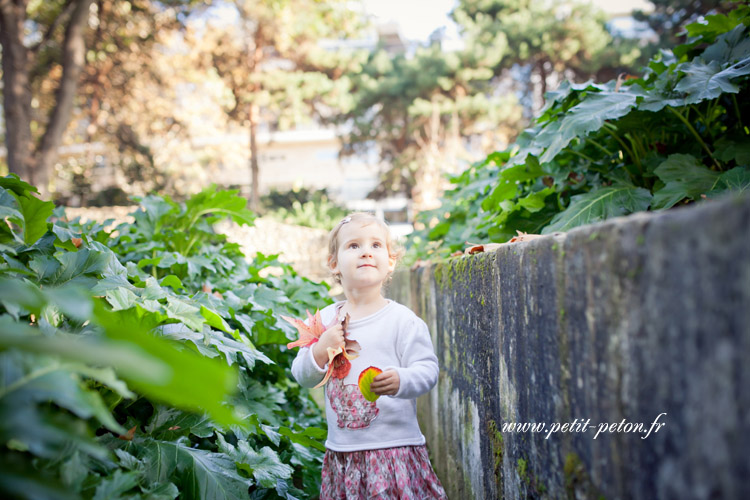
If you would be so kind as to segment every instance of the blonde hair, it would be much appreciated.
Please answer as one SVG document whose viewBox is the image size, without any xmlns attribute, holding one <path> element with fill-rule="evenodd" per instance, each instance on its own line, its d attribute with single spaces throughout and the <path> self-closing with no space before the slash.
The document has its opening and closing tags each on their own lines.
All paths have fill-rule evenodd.
<svg viewBox="0 0 750 500">
<path fill-rule="evenodd" d="M 389 227 L 386 222 L 367 212 L 352 212 L 335 225 L 329 234 L 328 257 L 327 261 L 329 266 L 333 265 L 336 261 L 339 244 L 338 237 L 340 231 L 343 226 L 348 223 L 355 222 L 368 224 L 373 222 L 379 225 L 386 232 L 386 245 L 390 258 L 397 262 L 404 255 L 404 250 L 396 241 L 392 236 Z M 340 273 L 334 273 L 333 277 L 336 283 L 341 283 L 341 278 Z M 392 277 L 390 272 L 386 280 L 386 282 Z"/>
</svg>

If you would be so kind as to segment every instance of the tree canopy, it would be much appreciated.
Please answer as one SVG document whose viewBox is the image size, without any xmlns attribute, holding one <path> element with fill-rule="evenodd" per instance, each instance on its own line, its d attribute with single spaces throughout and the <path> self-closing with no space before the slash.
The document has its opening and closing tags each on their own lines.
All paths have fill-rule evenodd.
<svg viewBox="0 0 750 500">
<path fill-rule="evenodd" d="M 117 187 L 125 196 L 159 190 L 177 195 L 197 190 L 218 167 L 235 169 L 239 183 L 254 186 L 251 198 L 256 201 L 259 179 L 258 130 L 283 130 L 308 122 L 338 125 L 342 133 L 342 155 L 376 151 L 387 168 L 375 196 L 401 192 L 414 199 L 417 210 L 434 205 L 442 188 L 444 172 L 458 172 L 476 158 L 511 143 L 530 118 L 529 109 L 541 109 L 544 93 L 566 79 L 575 82 L 609 80 L 624 72 L 633 73 L 646 50 L 637 41 L 621 39 L 607 32 L 606 17 L 587 3 L 509 0 L 460 0 L 452 14 L 460 29 L 463 49 L 447 51 L 436 36 L 430 46 L 408 47 L 404 53 L 387 52 L 385 47 L 361 50 L 345 40 L 361 37 L 364 20 L 346 1 L 284 0 L 234 0 L 212 5 L 194 0 L 61 0 L 42 2 L 2 2 L 0 12 L 5 124 L 8 168 L 45 190 L 56 185 L 92 202 L 95 167 L 103 161 L 115 168 Z M 657 1 L 650 22 L 669 14 L 672 26 L 726 4 L 707 1 L 676 8 Z M 76 146 L 77 155 L 57 156 L 61 145 Z M 243 137 L 231 143 L 218 137 Z M 241 164 L 250 163 L 247 177 Z M 222 147 L 204 146 L 213 140 Z"/>
</svg>

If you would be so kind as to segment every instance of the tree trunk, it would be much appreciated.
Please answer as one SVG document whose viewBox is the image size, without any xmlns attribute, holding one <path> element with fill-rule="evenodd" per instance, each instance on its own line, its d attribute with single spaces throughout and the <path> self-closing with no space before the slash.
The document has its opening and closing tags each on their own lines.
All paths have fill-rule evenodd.
<svg viewBox="0 0 750 500">
<path fill-rule="evenodd" d="M 2 47 L 3 93 L 3 102 L 5 118 L 7 157 L 9 171 L 27 181 L 31 181 L 32 161 L 31 112 L 31 91 L 29 79 L 30 54 L 23 42 L 27 0 L 0 0 L 0 43 Z"/>
<path fill-rule="evenodd" d="M 61 142 L 63 133 L 71 115 L 79 77 L 85 63 L 85 46 L 83 34 L 88 20 L 89 8 L 93 0 L 76 0 L 66 27 L 62 50 L 62 75 L 56 94 L 56 101 L 38 148 L 34 148 L 31 131 L 32 119 L 32 98 L 30 77 L 33 53 L 24 43 L 24 27 L 28 0 L 0 0 L 0 40 L 3 52 L 2 56 L 6 132 L 7 158 L 9 170 L 38 188 L 43 197 L 47 194 L 51 167 L 57 157 L 57 149 Z"/>
<path fill-rule="evenodd" d="M 62 56 L 62 74 L 59 86 L 56 93 L 56 104 L 51 113 L 47 126 L 40 143 L 36 172 L 32 177 L 42 192 L 47 190 L 52 166 L 58 157 L 57 150 L 61 143 L 63 134 L 71 116 L 79 79 L 85 63 L 86 49 L 84 35 L 89 13 L 90 6 L 93 0 L 78 0 L 66 28 Z"/>
<path fill-rule="evenodd" d="M 432 103 L 432 114 L 428 126 L 426 142 L 419 144 L 422 151 L 422 162 L 415 173 L 415 183 L 412 193 L 413 209 L 418 212 L 434 209 L 440 206 L 442 166 L 444 162 L 439 144 L 441 132 L 440 110 L 438 100 L 433 96 Z"/>
<path fill-rule="evenodd" d="M 538 65 L 539 69 L 541 87 L 540 90 L 539 103 L 540 101 L 539 109 L 535 110 L 535 114 L 544 107 L 545 101 L 545 96 L 547 92 L 547 81 L 548 75 L 547 71 L 545 67 L 546 61 L 542 60 Z"/>
<path fill-rule="evenodd" d="M 462 99 L 467 95 L 465 90 L 462 86 L 457 86 L 454 92 L 450 126 L 450 135 L 447 141 L 446 156 L 447 172 L 454 174 L 458 173 L 459 169 L 459 158 L 462 147 L 461 141 L 460 122 L 460 115 L 458 109 Z"/>
<path fill-rule="evenodd" d="M 257 125 L 259 117 L 259 108 L 256 102 L 251 102 L 249 108 L 250 146 L 251 193 L 250 200 L 250 209 L 257 213 L 259 209 L 259 172 L 258 159 L 257 136 Z M 262 35 L 260 30 L 256 30 L 253 40 L 253 46 L 248 48 L 251 55 L 250 66 L 250 71 L 251 75 L 257 71 L 263 58 L 263 50 Z M 257 82 L 252 84 L 252 90 L 253 98 L 260 90 Z"/>
<path fill-rule="evenodd" d="M 251 184 L 250 209 L 254 212 L 258 213 L 259 203 L 259 171 L 257 157 L 258 157 L 257 140 L 257 122 L 258 106 L 251 102 L 249 112 L 250 144 L 250 158 Z"/>
</svg>

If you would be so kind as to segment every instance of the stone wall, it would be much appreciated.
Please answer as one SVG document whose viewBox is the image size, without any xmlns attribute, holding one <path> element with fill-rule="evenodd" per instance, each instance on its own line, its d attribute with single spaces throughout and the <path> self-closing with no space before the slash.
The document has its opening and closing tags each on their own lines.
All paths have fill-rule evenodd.
<svg viewBox="0 0 750 500">
<path fill-rule="evenodd" d="M 504 245 L 494 252 L 463 257 L 395 275 L 389 294 L 414 309 L 429 324 L 442 369 L 437 387 L 418 401 L 420 419 L 435 467 L 451 499 L 485 498 L 728 499 L 750 498 L 750 325 L 750 197 L 745 196 L 652 214 L 638 214 L 526 242 Z M 502 430 L 505 424 L 545 423 L 544 432 Z M 573 432 L 546 434 L 555 423 L 578 423 Z M 598 424 L 621 423 L 620 431 L 597 433 Z M 625 432 L 627 423 L 644 423 L 644 433 Z M 658 419 L 664 426 L 647 436 L 651 423 Z M 590 430 L 580 431 L 588 419 Z"/>
<path fill-rule="evenodd" d="M 257 251 L 266 254 L 280 254 L 279 260 L 292 264 L 295 270 L 304 276 L 317 281 L 330 280 L 326 266 L 328 232 L 324 230 L 286 224 L 269 219 L 256 218 L 253 226 L 239 226 L 232 222 L 219 222 L 214 229 L 218 232 L 225 234 L 229 241 L 238 243 L 246 256 L 253 257 Z M 133 222 L 133 218 L 127 215 L 136 210 L 136 206 L 129 207 L 106 207 L 66 208 L 66 215 L 71 219 L 79 216 L 84 220 L 93 220 L 102 222 L 108 219 L 115 219 L 115 223 L 126 222 Z"/>
</svg>

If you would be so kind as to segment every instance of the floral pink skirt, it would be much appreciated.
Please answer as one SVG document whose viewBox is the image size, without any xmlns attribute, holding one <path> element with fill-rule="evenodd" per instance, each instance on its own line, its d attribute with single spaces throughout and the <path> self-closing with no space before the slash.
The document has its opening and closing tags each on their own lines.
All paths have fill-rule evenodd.
<svg viewBox="0 0 750 500">
<path fill-rule="evenodd" d="M 350 452 L 338 452 L 327 450 L 324 459 L 320 500 L 341 499 L 447 499 L 446 494 L 430 463 L 426 447 L 422 445 Z"/>
</svg>

